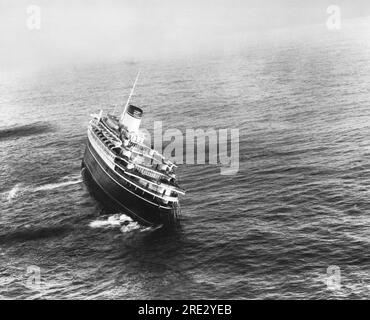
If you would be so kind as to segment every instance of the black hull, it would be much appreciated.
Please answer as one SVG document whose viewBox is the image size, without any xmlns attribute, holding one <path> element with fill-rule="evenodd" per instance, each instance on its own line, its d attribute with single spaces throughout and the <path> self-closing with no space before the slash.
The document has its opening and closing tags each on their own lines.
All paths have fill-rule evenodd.
<svg viewBox="0 0 370 320">
<path fill-rule="evenodd" d="M 82 168 L 85 168 L 84 173 L 94 185 L 103 198 L 109 199 L 109 206 L 117 208 L 120 211 L 128 215 L 135 220 L 146 226 L 156 226 L 160 225 L 169 226 L 174 226 L 178 225 L 179 219 L 179 208 L 174 206 L 164 206 L 146 199 L 139 189 L 136 190 L 132 184 L 131 186 L 103 161 L 88 141 L 82 163 Z"/>
</svg>

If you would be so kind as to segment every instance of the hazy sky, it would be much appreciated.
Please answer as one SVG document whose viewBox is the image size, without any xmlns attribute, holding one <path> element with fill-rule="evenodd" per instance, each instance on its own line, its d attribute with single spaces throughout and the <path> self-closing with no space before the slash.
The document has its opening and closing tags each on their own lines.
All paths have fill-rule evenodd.
<svg viewBox="0 0 370 320">
<path fill-rule="evenodd" d="M 0 0 L 0 66 L 1 70 L 26 65 L 44 65 L 60 63 L 98 60 L 103 61 L 120 58 L 134 59 L 173 56 L 184 54 L 194 54 L 221 49 L 262 33 L 268 30 L 284 27 L 292 28 L 298 25 L 326 24 L 327 15 L 326 10 L 330 4 L 340 5 L 344 19 L 370 15 L 370 0 L 297 1 L 289 0 L 137 0 L 69 0 Z M 28 5 L 38 5 L 41 9 L 41 30 L 31 30 L 27 28 L 27 9 Z"/>
</svg>

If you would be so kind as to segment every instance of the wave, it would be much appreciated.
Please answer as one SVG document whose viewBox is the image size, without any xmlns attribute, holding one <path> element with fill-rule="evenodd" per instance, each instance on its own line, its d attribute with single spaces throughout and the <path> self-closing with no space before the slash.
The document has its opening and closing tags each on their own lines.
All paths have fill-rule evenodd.
<svg viewBox="0 0 370 320">
<path fill-rule="evenodd" d="M 122 233 L 127 233 L 136 230 L 144 231 L 145 230 L 149 228 L 143 228 L 138 222 L 134 221 L 128 216 L 124 214 L 114 214 L 114 215 L 107 217 L 104 219 L 100 219 L 90 222 L 89 225 L 92 228 L 101 228 L 106 229 L 119 228 Z"/>
<path fill-rule="evenodd" d="M 123 233 L 127 233 L 132 231 L 141 229 L 141 225 L 137 222 L 133 222 L 122 226 L 120 229 L 121 232 Z"/>
<path fill-rule="evenodd" d="M 31 191 L 37 192 L 38 191 L 46 191 L 53 190 L 59 188 L 68 186 L 81 183 L 82 181 L 82 179 L 80 177 L 79 179 L 68 181 L 63 182 L 46 184 L 35 188 Z"/>
<path fill-rule="evenodd" d="M 21 188 L 21 184 L 17 184 L 8 192 L 7 199 L 9 201 L 10 201 L 16 197 L 19 192 Z"/>
<path fill-rule="evenodd" d="M 22 183 L 18 183 L 9 190 L 4 192 L 0 194 L 0 198 L 4 199 L 8 202 L 11 202 L 22 194 L 26 192 L 31 193 L 33 192 L 48 191 L 64 187 L 81 183 L 82 181 L 80 174 L 76 175 L 69 175 L 62 178 L 56 183 L 50 183 L 39 186 L 26 186 Z"/>
<path fill-rule="evenodd" d="M 22 125 L 10 127 L 8 128 L 0 129 L 0 141 L 9 139 L 14 138 L 30 136 L 39 134 L 49 132 L 53 130 L 52 126 L 49 123 L 45 122 L 37 122 L 35 123 L 26 125 Z"/>
<path fill-rule="evenodd" d="M 0 234 L 0 243 L 19 242 L 37 240 L 45 238 L 52 238 L 61 236 L 73 230 L 73 226 L 66 224 L 66 225 L 35 227 L 27 225 L 27 226 L 10 231 L 9 232 Z"/>
<path fill-rule="evenodd" d="M 0 198 L 6 200 L 4 201 L 10 202 L 16 198 L 22 191 L 23 193 L 22 184 L 20 183 L 18 183 L 8 191 L 6 191 L 0 194 L 1 197 Z"/>
</svg>

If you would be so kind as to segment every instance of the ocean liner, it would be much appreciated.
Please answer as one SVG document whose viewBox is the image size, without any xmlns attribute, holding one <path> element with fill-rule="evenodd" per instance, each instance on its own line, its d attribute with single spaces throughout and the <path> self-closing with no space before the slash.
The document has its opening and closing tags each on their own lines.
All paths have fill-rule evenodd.
<svg viewBox="0 0 370 320">
<path fill-rule="evenodd" d="M 174 170 L 177 166 L 167 159 L 160 153 L 144 143 L 145 137 L 138 131 L 144 111 L 140 108 L 129 103 L 138 78 L 137 77 L 121 116 L 117 117 L 113 114 L 104 115 L 102 110 L 99 114 L 93 114 L 87 130 L 87 142 L 84 156 L 82 162 L 82 169 L 99 190 L 104 193 L 111 203 L 140 223 L 151 226 L 166 225 L 178 225 L 180 210 L 179 201 L 179 195 L 184 195 L 185 191 L 178 186 Z"/>
</svg>

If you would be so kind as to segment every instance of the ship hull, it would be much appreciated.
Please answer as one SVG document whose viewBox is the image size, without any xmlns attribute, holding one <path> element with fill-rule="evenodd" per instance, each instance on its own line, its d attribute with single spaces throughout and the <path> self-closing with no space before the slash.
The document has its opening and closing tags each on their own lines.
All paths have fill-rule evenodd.
<svg viewBox="0 0 370 320">
<path fill-rule="evenodd" d="M 179 219 L 179 209 L 173 206 L 165 207 L 159 205 L 148 201 L 142 197 L 131 188 L 125 187 L 125 183 L 115 170 L 106 165 L 100 156 L 94 149 L 92 145 L 88 141 L 85 151 L 84 157 L 82 163 L 82 167 L 85 175 L 87 175 L 90 181 L 101 194 L 104 198 L 109 199 L 109 205 L 123 212 L 142 224 L 148 226 L 156 226 L 160 225 L 167 226 L 174 226 L 178 225 Z"/>
</svg>

